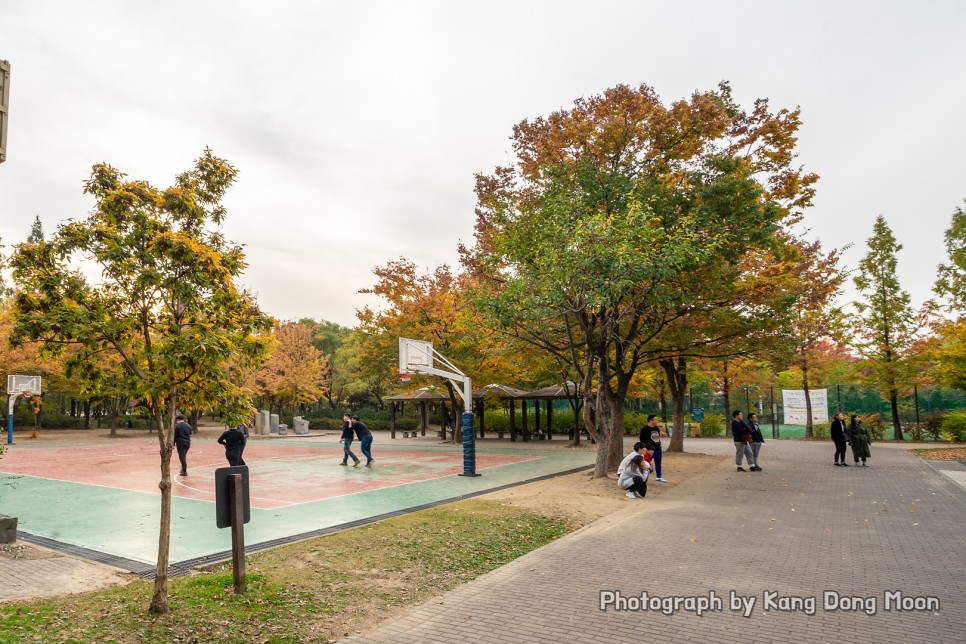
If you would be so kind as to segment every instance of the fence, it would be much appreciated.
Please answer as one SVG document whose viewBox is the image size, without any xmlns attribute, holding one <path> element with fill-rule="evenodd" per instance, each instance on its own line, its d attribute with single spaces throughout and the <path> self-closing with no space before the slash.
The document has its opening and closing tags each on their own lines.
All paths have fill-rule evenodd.
<svg viewBox="0 0 966 644">
<path fill-rule="evenodd" d="M 781 386 L 738 386 L 731 391 L 729 398 L 730 409 L 726 409 L 724 395 L 699 384 L 690 390 L 685 402 L 685 411 L 690 415 L 694 409 L 702 409 L 705 415 L 717 413 L 729 421 L 734 410 L 757 413 L 763 430 L 774 427 L 776 436 L 787 437 L 801 436 L 804 432 L 802 426 L 783 425 L 784 408 Z M 898 399 L 899 421 L 905 429 L 925 426 L 930 417 L 956 411 L 966 411 L 966 393 L 934 385 L 916 388 Z M 809 389 L 827 389 L 827 414 L 830 419 L 837 412 L 862 415 L 879 414 L 885 425 L 891 425 L 891 410 L 889 402 L 883 399 L 877 390 L 868 386 L 831 384 L 814 386 Z M 628 408 L 646 414 L 654 413 L 663 416 L 661 402 L 649 397 L 628 400 Z M 671 417 L 673 410 L 671 400 L 667 400 L 667 418 Z"/>
</svg>

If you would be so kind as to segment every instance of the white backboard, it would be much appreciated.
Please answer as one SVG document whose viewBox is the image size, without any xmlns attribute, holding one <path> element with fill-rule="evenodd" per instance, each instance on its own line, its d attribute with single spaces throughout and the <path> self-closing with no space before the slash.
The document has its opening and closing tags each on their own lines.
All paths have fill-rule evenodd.
<svg viewBox="0 0 966 644">
<path fill-rule="evenodd" d="M 412 373 L 419 373 L 423 369 L 429 367 L 433 367 L 433 352 L 432 343 L 423 341 L 404 338 L 399 338 L 399 374 Z"/>
<path fill-rule="evenodd" d="M 30 392 L 32 396 L 42 394 L 41 385 L 41 376 L 8 375 L 7 386 L 8 384 L 8 394 L 20 394 L 24 392 Z"/>
</svg>

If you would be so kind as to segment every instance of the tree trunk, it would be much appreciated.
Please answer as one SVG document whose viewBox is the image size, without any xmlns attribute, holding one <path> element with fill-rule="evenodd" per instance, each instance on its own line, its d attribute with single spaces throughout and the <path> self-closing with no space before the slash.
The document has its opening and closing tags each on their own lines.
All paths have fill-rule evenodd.
<svg viewBox="0 0 966 644">
<path fill-rule="evenodd" d="M 662 423 L 666 426 L 668 421 L 667 406 L 667 392 L 666 383 L 664 379 L 661 380 L 659 396 L 660 396 L 660 403 Z"/>
<path fill-rule="evenodd" d="M 170 464 L 173 448 L 172 435 L 176 402 L 176 395 L 172 394 L 166 402 L 167 409 L 163 409 L 159 400 L 153 403 L 154 413 L 159 440 L 161 460 L 161 479 L 159 486 L 161 493 L 161 508 L 158 557 L 153 596 L 150 605 L 150 612 L 163 615 L 169 611 L 167 586 L 170 543 L 171 511 L 171 487 Z"/>
<path fill-rule="evenodd" d="M 730 398 L 730 379 L 726 374 L 723 379 L 723 386 L 722 391 L 724 399 L 725 413 L 726 436 L 731 437 L 732 435 L 732 431 L 730 425 L 727 421 L 732 412 Z M 725 366 L 725 372 L 727 375 L 727 366 Z"/>
<path fill-rule="evenodd" d="M 687 366 L 684 357 L 679 357 L 675 359 L 665 359 L 659 361 L 660 367 L 664 368 L 674 407 L 674 426 L 667 452 L 684 452 L 684 419 L 685 399 L 688 383 L 686 370 Z"/>
<path fill-rule="evenodd" d="M 892 421 L 894 429 L 894 440 L 905 440 L 902 430 L 898 412 L 898 395 L 896 390 L 892 389 L 890 392 L 890 404 L 892 417 Z"/>
</svg>

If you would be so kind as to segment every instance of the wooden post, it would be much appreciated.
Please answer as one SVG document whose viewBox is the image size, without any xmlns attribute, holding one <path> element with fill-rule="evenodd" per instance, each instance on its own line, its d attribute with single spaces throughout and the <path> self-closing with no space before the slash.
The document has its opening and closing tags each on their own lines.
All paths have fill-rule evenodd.
<svg viewBox="0 0 966 644">
<path fill-rule="evenodd" d="M 425 436 L 428 423 L 428 414 L 427 405 L 426 401 L 421 401 L 420 412 L 420 422 L 421 436 Z"/>
<path fill-rule="evenodd" d="M 391 439 L 395 439 L 396 429 L 396 405 L 395 401 L 390 401 L 390 423 Z"/>
<path fill-rule="evenodd" d="M 524 398 L 521 401 L 522 427 L 523 441 L 528 442 L 530 438 L 528 427 L 527 408 L 527 402 Z"/>
<path fill-rule="evenodd" d="M 485 404 L 483 400 L 479 400 L 478 403 L 479 425 L 479 437 L 484 439 L 485 435 Z"/>
<path fill-rule="evenodd" d="M 514 400 L 510 398 L 509 402 L 510 406 L 510 438 L 511 442 L 515 442 L 517 433 L 516 428 L 516 424 L 515 413 L 516 409 Z"/>
<path fill-rule="evenodd" d="M 232 537 L 232 559 L 234 592 L 239 595 L 247 592 L 245 581 L 244 510 L 242 479 L 242 474 L 230 474 L 230 480 L 231 502 L 230 500 Z"/>
<path fill-rule="evenodd" d="M 546 402 L 546 418 L 547 436 L 547 440 L 552 440 L 552 411 L 553 409 L 552 400 L 548 399 Z"/>
</svg>

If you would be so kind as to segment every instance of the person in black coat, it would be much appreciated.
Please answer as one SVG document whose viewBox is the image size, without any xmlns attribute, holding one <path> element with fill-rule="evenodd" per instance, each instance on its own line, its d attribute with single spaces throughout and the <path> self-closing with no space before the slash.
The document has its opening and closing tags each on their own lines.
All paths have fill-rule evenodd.
<svg viewBox="0 0 966 644">
<path fill-rule="evenodd" d="M 341 438 L 344 452 L 343 458 L 340 465 L 345 467 L 349 458 L 353 459 L 355 468 L 359 465 L 360 460 L 351 450 L 351 445 L 354 437 L 352 417 L 348 413 L 344 413 Z"/>
<path fill-rule="evenodd" d="M 230 466 L 247 465 L 242 458 L 242 452 L 246 443 L 246 437 L 242 426 L 238 426 L 222 433 L 217 442 L 225 446 L 226 457 Z"/>
<path fill-rule="evenodd" d="M 742 458 L 744 457 L 747 461 L 751 471 L 758 471 L 751 446 L 753 436 L 751 428 L 745 422 L 743 418 L 743 412 L 736 410 L 733 413 L 732 430 L 733 438 L 736 449 L 736 464 L 738 473 L 747 471 L 742 466 Z"/>
<path fill-rule="evenodd" d="M 834 417 L 831 426 L 831 437 L 835 445 L 834 466 L 849 466 L 846 460 L 847 431 L 843 413 L 837 412 Z"/>
<path fill-rule="evenodd" d="M 184 414 L 178 414 L 175 419 L 176 423 L 174 427 L 174 436 L 173 440 L 176 447 L 181 465 L 181 470 L 179 476 L 187 476 L 187 469 L 186 454 L 190 448 L 192 428 L 187 422 Z"/>
<path fill-rule="evenodd" d="M 363 454 L 367 458 L 366 467 L 371 467 L 374 460 L 371 453 L 371 446 L 373 439 L 371 432 L 365 424 L 361 422 L 358 416 L 352 416 L 352 426 L 361 443 L 361 450 Z"/>
</svg>

